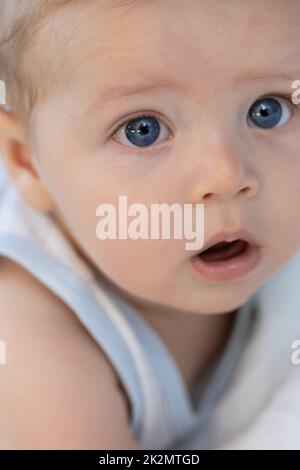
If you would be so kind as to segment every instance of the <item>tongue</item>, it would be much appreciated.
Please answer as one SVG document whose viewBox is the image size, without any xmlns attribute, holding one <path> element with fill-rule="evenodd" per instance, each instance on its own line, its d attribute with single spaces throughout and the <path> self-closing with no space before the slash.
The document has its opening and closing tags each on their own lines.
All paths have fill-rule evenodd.
<svg viewBox="0 0 300 470">
<path fill-rule="evenodd" d="M 219 261 L 226 260 L 243 252 L 247 244 L 244 240 L 238 240 L 230 243 L 222 242 L 217 244 L 201 253 L 200 256 L 202 259 L 208 262 L 213 261 Z"/>
</svg>

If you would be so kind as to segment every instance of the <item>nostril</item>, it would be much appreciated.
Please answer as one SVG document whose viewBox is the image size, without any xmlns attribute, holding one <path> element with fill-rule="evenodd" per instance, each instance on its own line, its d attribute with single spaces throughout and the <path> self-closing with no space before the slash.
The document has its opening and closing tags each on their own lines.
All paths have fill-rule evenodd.
<svg viewBox="0 0 300 470">
<path fill-rule="evenodd" d="M 203 200 L 205 200 L 211 198 L 211 197 L 213 193 L 208 193 L 203 196 Z"/>
<path fill-rule="evenodd" d="M 242 189 L 241 190 L 240 192 L 247 195 L 249 194 L 250 195 L 252 194 L 252 190 L 250 186 L 249 188 L 248 186 Z"/>
</svg>

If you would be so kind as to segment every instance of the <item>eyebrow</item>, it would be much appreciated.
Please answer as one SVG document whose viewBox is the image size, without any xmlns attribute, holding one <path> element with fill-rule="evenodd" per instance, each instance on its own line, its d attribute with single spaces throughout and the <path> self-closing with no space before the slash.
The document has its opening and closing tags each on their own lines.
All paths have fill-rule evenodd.
<svg viewBox="0 0 300 470">
<path fill-rule="evenodd" d="M 150 83 L 139 84 L 119 85 L 106 88 L 99 98 L 104 102 L 123 97 L 127 97 L 136 94 L 141 94 L 153 91 L 159 91 L 165 89 L 173 89 L 178 91 L 182 91 L 187 88 L 184 84 L 173 80 L 156 79 Z M 279 70 L 272 73 L 269 72 L 256 74 L 251 71 L 249 71 L 236 77 L 232 83 L 237 86 L 239 83 L 257 80 L 274 80 L 278 79 L 293 80 L 300 78 L 300 69 L 298 68 L 292 73 L 284 74 Z M 293 74 L 295 78 L 291 78 Z"/>
<path fill-rule="evenodd" d="M 250 72 L 250 73 L 238 76 L 238 77 L 232 82 L 234 86 L 238 85 L 243 82 L 247 83 L 248 82 L 258 80 L 275 80 L 282 79 L 291 81 L 296 80 L 298 75 L 300 77 L 299 73 L 293 78 L 292 79 L 291 74 L 287 75 L 282 73 L 264 74 L 256 75 Z"/>
<path fill-rule="evenodd" d="M 88 103 L 84 112 L 84 119 L 93 114 L 93 112 L 99 108 L 99 104 L 100 102 L 100 107 L 106 103 L 112 101 L 116 100 L 119 98 L 124 98 L 129 97 L 133 95 L 143 95 L 149 93 L 157 92 L 165 90 L 178 90 L 182 92 L 184 90 L 184 86 L 179 83 L 174 81 L 162 80 L 155 80 L 155 81 L 136 84 L 122 85 L 112 86 L 107 88 L 98 96 L 96 101 L 93 97 L 89 105 Z"/>
<path fill-rule="evenodd" d="M 103 102 L 110 101 L 122 97 L 126 97 L 131 96 L 137 94 L 141 94 L 148 93 L 154 91 L 160 91 L 167 88 L 179 89 L 182 87 L 174 82 L 162 81 L 161 80 L 150 83 L 139 85 L 130 85 L 126 86 L 122 85 L 106 88 L 104 92 L 101 94 L 100 99 Z"/>
<path fill-rule="evenodd" d="M 233 80 L 233 85 L 237 85 L 243 82 L 258 80 L 272 80 L 281 79 L 293 81 L 299 77 L 300 79 L 300 68 L 298 63 L 299 57 L 299 51 L 295 56 L 294 52 L 286 58 L 293 61 L 294 66 L 287 63 L 289 62 L 283 63 L 275 64 L 273 69 L 267 70 L 261 70 L 256 73 L 251 70 L 245 71 L 236 77 L 234 81 Z"/>
</svg>

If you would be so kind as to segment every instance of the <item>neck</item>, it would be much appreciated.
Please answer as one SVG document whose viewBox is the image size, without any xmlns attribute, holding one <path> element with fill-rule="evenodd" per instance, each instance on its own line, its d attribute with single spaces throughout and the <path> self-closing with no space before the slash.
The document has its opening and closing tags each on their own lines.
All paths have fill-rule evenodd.
<svg viewBox="0 0 300 470">
<path fill-rule="evenodd" d="M 176 364 L 180 372 L 187 389 L 191 394 L 195 384 L 199 381 L 199 377 L 210 364 L 221 352 L 225 346 L 233 326 L 237 311 L 235 310 L 221 314 L 200 314 L 188 312 L 184 312 L 155 304 L 146 303 L 130 297 L 126 295 L 126 299 L 136 308 L 145 321 L 154 329 L 168 349 Z"/>
</svg>

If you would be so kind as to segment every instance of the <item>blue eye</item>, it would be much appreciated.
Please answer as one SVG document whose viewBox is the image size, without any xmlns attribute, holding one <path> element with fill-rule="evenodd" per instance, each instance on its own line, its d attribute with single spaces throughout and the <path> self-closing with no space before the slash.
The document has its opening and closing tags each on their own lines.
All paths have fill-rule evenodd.
<svg viewBox="0 0 300 470">
<path fill-rule="evenodd" d="M 119 138 L 115 139 L 119 141 L 123 144 L 122 139 L 123 136 L 127 142 L 125 144 L 129 142 L 135 147 L 147 147 L 153 145 L 157 141 L 161 134 L 164 136 L 165 133 L 168 138 L 168 130 L 166 126 L 158 121 L 154 116 L 143 115 L 128 121 L 114 134 Z M 118 132 L 121 132 L 121 137 L 118 137 Z"/>
<path fill-rule="evenodd" d="M 271 129 L 269 128 L 279 127 L 285 124 L 288 120 L 290 116 L 289 113 L 291 113 L 288 108 L 287 114 L 283 107 L 280 103 L 278 99 L 271 98 L 262 98 L 256 101 L 251 107 L 248 113 L 249 118 L 254 126 L 265 129 Z M 288 116 L 285 115 L 288 114 Z"/>
</svg>

